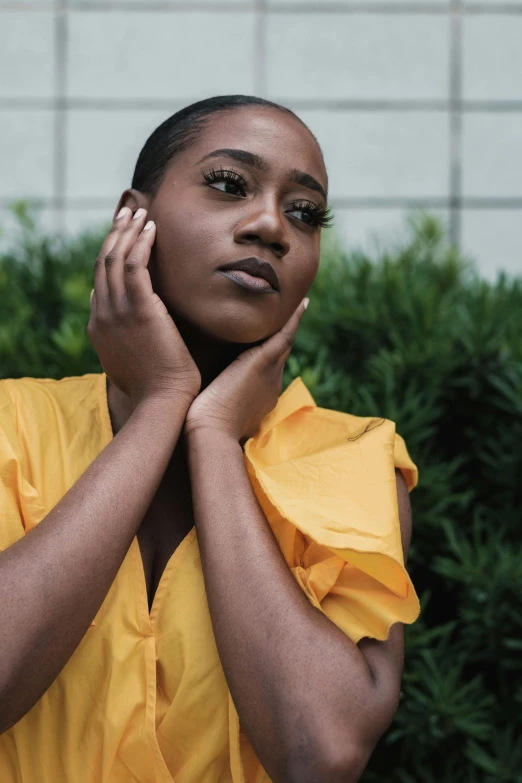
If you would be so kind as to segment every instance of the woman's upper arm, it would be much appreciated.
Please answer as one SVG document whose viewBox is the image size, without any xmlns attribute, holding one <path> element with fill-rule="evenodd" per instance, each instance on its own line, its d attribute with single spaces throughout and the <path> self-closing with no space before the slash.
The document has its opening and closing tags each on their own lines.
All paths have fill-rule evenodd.
<svg viewBox="0 0 522 783">
<path fill-rule="evenodd" d="M 397 622 L 390 629 L 388 638 L 383 641 L 363 637 L 357 645 L 367 661 L 374 682 L 377 708 L 371 720 L 363 730 L 365 736 L 363 740 L 365 746 L 370 748 L 370 754 L 379 739 L 392 722 L 398 707 L 404 659 L 404 623 Z M 408 491 L 405 480 L 400 470 L 396 470 L 396 481 L 401 535 L 404 560 L 406 562 L 411 540 L 412 528 L 411 508 Z"/>
</svg>

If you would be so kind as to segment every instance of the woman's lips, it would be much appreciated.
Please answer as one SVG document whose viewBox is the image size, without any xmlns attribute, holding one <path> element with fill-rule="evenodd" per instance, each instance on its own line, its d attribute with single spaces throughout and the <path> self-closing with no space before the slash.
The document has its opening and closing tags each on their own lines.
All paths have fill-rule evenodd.
<svg viewBox="0 0 522 783">
<path fill-rule="evenodd" d="M 276 293 L 276 291 L 268 281 L 262 278 L 251 275 L 243 271 L 239 270 L 227 269 L 229 270 L 220 270 L 221 274 L 232 280 L 241 287 L 251 291 L 255 291 L 261 293 Z"/>
</svg>

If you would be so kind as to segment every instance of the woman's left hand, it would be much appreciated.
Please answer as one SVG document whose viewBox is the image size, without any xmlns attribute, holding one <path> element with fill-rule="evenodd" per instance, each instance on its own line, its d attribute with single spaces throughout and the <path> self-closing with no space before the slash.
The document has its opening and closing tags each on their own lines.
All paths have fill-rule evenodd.
<svg viewBox="0 0 522 783">
<path fill-rule="evenodd" d="M 284 366 L 292 348 L 299 323 L 308 303 L 308 299 L 304 299 L 281 330 L 277 332 L 260 345 L 243 352 L 211 383 L 194 400 L 187 414 L 184 427 L 184 433 L 187 440 L 197 431 L 217 432 L 243 443 L 256 433 L 262 420 L 275 406 L 281 391 Z"/>
</svg>

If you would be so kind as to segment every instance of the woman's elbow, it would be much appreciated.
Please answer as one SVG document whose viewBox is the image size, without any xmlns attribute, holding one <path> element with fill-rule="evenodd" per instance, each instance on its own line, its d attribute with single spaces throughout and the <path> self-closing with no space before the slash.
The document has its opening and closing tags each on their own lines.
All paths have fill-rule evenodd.
<svg viewBox="0 0 522 783">
<path fill-rule="evenodd" d="M 328 775 L 323 779 L 329 783 L 357 783 L 367 765 L 368 758 L 363 756 L 357 749 L 353 747 L 336 759 L 331 759 L 328 768 Z"/>
<path fill-rule="evenodd" d="M 340 752 L 328 755 L 328 753 L 305 754 L 306 758 L 304 757 L 296 761 L 285 777 L 285 783 L 356 783 L 360 778 L 366 766 L 368 758 L 364 758 L 355 748 L 346 747 Z"/>
</svg>

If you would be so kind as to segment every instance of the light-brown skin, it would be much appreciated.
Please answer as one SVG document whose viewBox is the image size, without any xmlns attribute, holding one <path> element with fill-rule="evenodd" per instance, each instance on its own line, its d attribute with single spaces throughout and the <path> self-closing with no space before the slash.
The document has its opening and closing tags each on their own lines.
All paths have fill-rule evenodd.
<svg viewBox="0 0 522 783">
<path fill-rule="evenodd" d="M 97 261 L 88 332 L 111 384 L 107 395 L 115 437 L 49 515 L 28 535 L 0 555 L 0 581 L 4 587 L 0 611 L 0 731 L 4 731 L 26 713 L 58 675 L 80 641 L 103 600 L 135 535 L 140 543 L 150 603 L 168 558 L 192 526 L 196 527 L 211 618 L 223 669 L 243 727 L 273 782 L 349 781 L 358 779 L 374 747 L 396 713 L 403 663 L 403 625 L 395 623 L 386 642 L 364 639 L 356 645 L 308 601 L 291 574 L 253 492 L 245 470 L 241 444 L 254 433 L 279 396 L 283 368 L 304 310 L 303 301 L 318 268 L 320 230 L 306 225 L 291 204 L 302 199 L 321 203 L 319 193 L 288 181 L 288 170 L 298 168 L 328 188 L 320 149 L 307 129 L 286 113 L 254 107 L 214 115 L 194 145 L 172 161 L 155 196 L 125 190 L 117 209 L 128 208 L 115 222 Z M 260 296 L 244 291 L 215 271 L 220 264 L 253 255 L 270 262 L 279 274 L 280 292 Z M 233 195 L 203 181 L 201 171 L 219 167 L 242 173 L 249 185 L 245 196 Z M 245 149 L 260 156 L 267 166 L 264 172 L 225 158 L 198 163 L 202 156 L 221 148 Z M 412 531 L 409 499 L 403 478 L 396 474 L 403 549 L 406 559 Z"/>
</svg>

